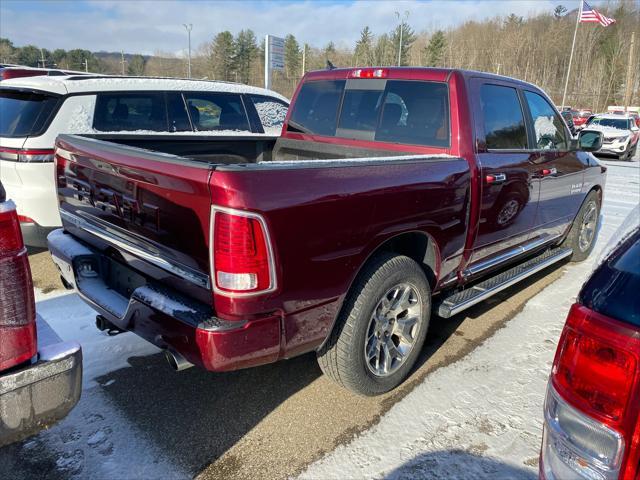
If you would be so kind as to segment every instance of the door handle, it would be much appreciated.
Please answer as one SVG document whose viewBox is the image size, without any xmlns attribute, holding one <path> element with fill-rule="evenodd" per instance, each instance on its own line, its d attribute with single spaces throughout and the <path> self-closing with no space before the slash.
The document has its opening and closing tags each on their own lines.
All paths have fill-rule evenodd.
<svg viewBox="0 0 640 480">
<path fill-rule="evenodd" d="M 542 177 L 546 177 L 550 176 L 557 175 L 557 169 L 554 167 L 550 168 L 545 168 L 539 171 L 540 176 Z"/>
<path fill-rule="evenodd" d="M 495 174 L 488 174 L 485 176 L 485 180 L 487 184 L 500 184 L 505 182 L 508 176 L 504 173 L 497 173 Z"/>
</svg>

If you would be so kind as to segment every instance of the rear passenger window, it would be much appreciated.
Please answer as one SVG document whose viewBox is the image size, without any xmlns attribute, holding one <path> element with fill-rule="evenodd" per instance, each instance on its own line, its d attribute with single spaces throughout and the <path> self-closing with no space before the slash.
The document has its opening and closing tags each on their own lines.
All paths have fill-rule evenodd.
<svg viewBox="0 0 640 480">
<path fill-rule="evenodd" d="M 528 91 L 524 92 L 531 113 L 536 139 L 536 148 L 547 150 L 566 150 L 569 146 L 564 125 L 549 103 L 540 95 L 529 91 Z"/>
<path fill-rule="evenodd" d="M 375 138 L 378 141 L 440 147 L 448 147 L 450 142 L 448 91 L 446 84 L 438 82 L 395 80 L 389 80 L 386 84 L 385 97 Z"/>
<path fill-rule="evenodd" d="M 481 88 L 480 97 L 486 144 L 487 149 L 527 149 L 527 137 L 523 115 L 516 89 L 509 87 L 485 84 Z"/>
<path fill-rule="evenodd" d="M 247 115 L 240 96 L 235 94 L 205 93 L 194 93 L 184 93 L 187 108 L 192 125 L 196 131 L 217 131 L 228 130 L 251 131 Z"/>
<path fill-rule="evenodd" d="M 337 115 L 345 85 L 345 80 L 333 80 L 331 81 L 311 81 L 303 84 L 297 97 L 296 104 L 289 122 L 289 131 L 301 131 L 319 135 L 334 136 L 336 132 Z"/>
<path fill-rule="evenodd" d="M 288 109 L 288 105 L 286 103 L 272 97 L 257 95 L 249 95 L 255 107 L 261 121 L 263 127 L 266 133 L 275 133 L 280 134 Z"/>
<path fill-rule="evenodd" d="M 94 129 L 101 131 L 156 131 L 167 132 L 168 128 L 166 107 L 163 92 L 153 93 L 105 93 L 97 95 L 96 106 L 94 118 Z"/>
</svg>

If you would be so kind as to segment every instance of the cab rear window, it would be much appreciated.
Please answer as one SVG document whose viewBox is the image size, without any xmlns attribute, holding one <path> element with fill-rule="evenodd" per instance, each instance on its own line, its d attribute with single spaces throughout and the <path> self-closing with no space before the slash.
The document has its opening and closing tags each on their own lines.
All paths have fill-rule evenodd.
<svg viewBox="0 0 640 480">
<path fill-rule="evenodd" d="M 19 137 L 36 136 L 42 134 L 57 106 L 59 99 L 58 97 L 33 92 L 24 92 L 0 91 L 0 137 Z"/>
<path fill-rule="evenodd" d="M 448 91 L 446 84 L 439 82 L 404 80 L 354 79 L 350 80 L 309 81 L 302 86 L 295 103 L 288 126 L 288 130 L 325 136 L 383 142 L 442 147 L 449 147 L 450 141 Z"/>
</svg>

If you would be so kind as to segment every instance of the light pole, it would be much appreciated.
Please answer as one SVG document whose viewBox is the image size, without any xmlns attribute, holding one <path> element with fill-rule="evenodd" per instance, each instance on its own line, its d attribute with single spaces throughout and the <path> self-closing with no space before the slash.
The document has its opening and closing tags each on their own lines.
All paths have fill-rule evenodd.
<svg viewBox="0 0 640 480">
<path fill-rule="evenodd" d="M 188 78 L 191 78 L 191 36 L 192 24 L 183 24 L 188 33 Z"/>
<path fill-rule="evenodd" d="M 403 41 L 403 26 L 409 16 L 409 12 L 405 10 L 403 17 L 401 18 L 399 11 L 395 11 L 395 14 L 398 19 L 399 23 L 400 32 L 399 43 L 399 47 L 397 65 L 401 66 L 402 45 Z"/>
</svg>

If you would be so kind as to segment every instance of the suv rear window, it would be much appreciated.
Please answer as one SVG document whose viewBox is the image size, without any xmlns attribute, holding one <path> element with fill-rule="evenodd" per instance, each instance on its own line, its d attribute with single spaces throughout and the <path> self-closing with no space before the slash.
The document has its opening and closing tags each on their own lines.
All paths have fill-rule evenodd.
<svg viewBox="0 0 640 480">
<path fill-rule="evenodd" d="M 247 114 L 243 103 L 239 95 L 223 93 L 209 93 L 193 92 L 184 94 L 185 100 L 192 125 L 196 131 L 232 130 L 251 131 Z"/>
<path fill-rule="evenodd" d="M 349 80 L 310 81 L 304 84 L 298 94 L 288 126 L 289 130 L 326 136 L 384 142 L 429 146 L 448 147 L 450 142 L 448 91 L 446 84 L 438 82 L 405 80 L 355 79 Z"/>
<path fill-rule="evenodd" d="M 94 119 L 94 129 L 101 131 L 159 131 L 168 132 L 167 112 L 163 93 L 153 93 L 121 93 L 97 94 L 96 105 Z"/>
<path fill-rule="evenodd" d="M 22 137 L 33 136 L 41 134 L 57 106 L 58 101 L 58 97 L 38 93 L 22 92 L 0 91 L 0 136 L 5 137 Z"/>
<path fill-rule="evenodd" d="M 635 325 L 640 326 L 640 277 L 640 229 L 633 234 L 597 269 L 584 286 L 580 301 L 586 306 L 607 316 Z"/>
</svg>

